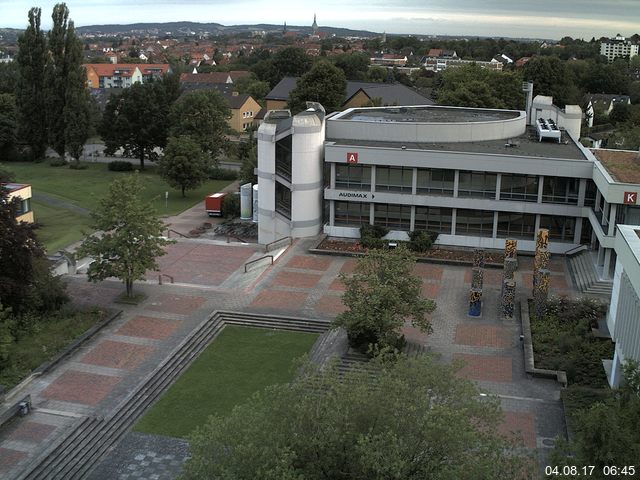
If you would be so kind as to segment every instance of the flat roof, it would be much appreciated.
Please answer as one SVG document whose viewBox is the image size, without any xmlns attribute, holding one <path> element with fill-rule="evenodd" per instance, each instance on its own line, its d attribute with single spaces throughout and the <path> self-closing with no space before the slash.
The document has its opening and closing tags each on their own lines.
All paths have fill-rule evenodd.
<svg viewBox="0 0 640 480">
<path fill-rule="evenodd" d="M 458 107 L 427 105 L 422 106 L 407 106 L 357 109 L 351 109 L 334 117 L 333 120 L 345 120 L 369 122 L 424 123 L 467 123 L 501 121 L 520 118 L 521 111 L 511 110 L 482 109 L 463 107 Z"/>
<path fill-rule="evenodd" d="M 640 153 L 637 151 L 622 150 L 602 149 L 591 149 L 594 155 L 604 167 L 615 181 L 625 183 L 640 184 Z"/>
<path fill-rule="evenodd" d="M 405 145 L 407 149 L 473 153 L 494 154 L 548 158 L 562 158 L 588 161 L 582 150 L 565 134 L 562 138 L 569 141 L 563 144 L 551 139 L 539 142 L 534 128 L 528 127 L 525 134 L 509 139 L 468 142 L 411 143 L 407 142 L 371 141 L 340 139 L 333 140 L 327 137 L 327 142 L 332 142 L 336 145 L 377 147 L 384 148 L 400 148 Z"/>
<path fill-rule="evenodd" d="M 7 190 L 11 192 L 12 192 L 26 188 L 30 186 L 29 184 L 9 183 L 2 183 L 1 186 Z"/>
</svg>

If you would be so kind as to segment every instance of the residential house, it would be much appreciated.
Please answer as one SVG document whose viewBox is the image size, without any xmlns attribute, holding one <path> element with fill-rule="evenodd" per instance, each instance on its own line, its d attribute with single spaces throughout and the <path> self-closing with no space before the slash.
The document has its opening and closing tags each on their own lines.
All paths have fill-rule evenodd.
<svg viewBox="0 0 640 480">
<path fill-rule="evenodd" d="M 498 54 L 493 57 L 492 61 L 498 62 L 502 63 L 503 67 L 514 63 L 513 59 L 504 54 Z"/>
<path fill-rule="evenodd" d="M 481 67 L 501 71 L 503 67 L 503 63 L 493 60 L 489 61 L 465 60 L 458 58 L 454 58 L 434 57 L 426 56 L 420 61 L 426 70 L 436 72 L 440 72 L 449 68 L 454 68 L 469 65 L 477 65 Z"/>
<path fill-rule="evenodd" d="M 406 66 L 408 60 L 405 55 L 397 54 L 383 54 L 380 56 L 370 58 L 371 65 L 388 66 L 395 66 L 402 67 Z"/>
<path fill-rule="evenodd" d="M 527 62 L 531 60 L 532 57 L 528 57 L 527 56 L 523 57 L 519 58 L 521 59 L 516 60 L 515 65 L 518 68 L 524 67 L 524 66 Z"/>
<path fill-rule="evenodd" d="M 169 64 L 84 64 L 87 76 L 87 86 L 90 88 L 127 88 L 136 83 L 144 83 L 152 79 L 160 78 L 164 75 L 171 72 Z"/>
<path fill-rule="evenodd" d="M 618 33 L 614 39 L 609 39 L 600 43 L 600 54 L 607 57 L 608 61 L 611 62 L 617 58 L 630 58 L 639 54 L 639 45 L 630 41 L 629 41 Z"/>
<path fill-rule="evenodd" d="M 345 96 L 346 100 L 343 104 L 343 108 L 361 107 L 377 103 L 381 105 L 430 105 L 434 102 L 401 83 L 380 83 L 348 81 Z M 297 79 L 293 77 L 284 77 L 265 97 L 267 111 L 274 110 L 286 109 L 290 92 L 296 87 Z"/>
<path fill-rule="evenodd" d="M 594 118 L 596 114 L 603 114 L 607 116 L 610 114 L 616 104 L 630 104 L 631 102 L 630 97 L 626 95 L 600 94 L 591 94 L 586 96 L 585 101 L 585 116 L 589 127 L 593 127 Z"/>
<path fill-rule="evenodd" d="M 16 197 L 20 203 L 16 218 L 19 222 L 32 223 L 34 222 L 34 215 L 31 209 L 31 202 L 32 192 L 31 185 L 27 184 L 9 183 L 0 183 L 0 188 L 5 189 L 8 193 L 8 199 L 12 200 Z"/>
<path fill-rule="evenodd" d="M 234 91 L 230 94 L 226 94 L 225 97 L 229 105 L 231 112 L 231 116 L 228 122 L 231 129 L 237 132 L 243 132 L 253 126 L 255 117 L 260 111 L 262 107 L 248 94 L 240 94 Z"/>
</svg>

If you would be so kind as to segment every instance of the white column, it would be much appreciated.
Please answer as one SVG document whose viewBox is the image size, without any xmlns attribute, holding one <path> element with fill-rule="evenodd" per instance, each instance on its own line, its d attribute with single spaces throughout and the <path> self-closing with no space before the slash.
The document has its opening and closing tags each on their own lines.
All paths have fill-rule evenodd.
<svg viewBox="0 0 640 480">
<path fill-rule="evenodd" d="M 501 180 L 502 174 L 500 173 L 497 174 L 496 183 L 496 194 L 495 198 L 496 200 L 500 200 L 501 184 Z"/>
<path fill-rule="evenodd" d="M 544 184 L 544 176 L 539 176 L 538 194 L 537 199 L 537 203 L 542 203 L 543 190 Z"/>
<path fill-rule="evenodd" d="M 459 170 L 455 170 L 454 179 L 453 197 L 456 198 L 458 197 L 459 177 Z"/>
</svg>

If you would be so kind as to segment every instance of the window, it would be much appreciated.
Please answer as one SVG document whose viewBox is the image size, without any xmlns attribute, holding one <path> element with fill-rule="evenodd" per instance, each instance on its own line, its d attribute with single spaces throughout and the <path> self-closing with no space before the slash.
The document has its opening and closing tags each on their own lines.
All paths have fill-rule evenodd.
<svg viewBox="0 0 640 480">
<path fill-rule="evenodd" d="M 365 190 L 370 191 L 371 187 L 371 167 L 362 165 L 336 164 L 336 176 L 335 189 L 348 189 Z"/>
<path fill-rule="evenodd" d="M 538 188 L 539 180 L 538 176 L 528 175 L 506 174 L 502 174 L 501 181 L 501 192 L 500 196 L 501 200 L 517 200 L 533 202 L 537 202 L 538 194 Z"/>
<path fill-rule="evenodd" d="M 494 211 L 457 209 L 456 230 L 456 235 L 462 235 L 488 237 L 492 237 L 493 233 L 493 229 Z"/>
<path fill-rule="evenodd" d="M 291 180 L 292 158 L 292 136 L 288 134 L 288 136 L 276 142 L 275 157 L 275 166 L 276 174 L 289 181 Z"/>
<path fill-rule="evenodd" d="M 528 240 L 533 240 L 535 232 L 535 224 L 536 216 L 533 214 L 527 214 L 507 212 L 498 212 L 497 236 L 503 238 L 516 238 Z"/>
<path fill-rule="evenodd" d="M 580 181 L 578 178 L 556 177 L 544 177 L 543 182 L 543 194 L 542 199 L 543 203 L 554 203 L 576 205 L 578 204 L 578 190 Z"/>
<path fill-rule="evenodd" d="M 453 196 L 455 171 L 454 170 L 434 169 L 417 169 L 417 194 L 432 194 L 448 196 Z"/>
<path fill-rule="evenodd" d="M 25 199 L 19 200 L 19 208 L 17 212 L 17 216 L 20 216 L 25 214 L 31 211 L 30 203 L 30 199 L 26 198 L 28 199 Z"/>
<path fill-rule="evenodd" d="M 452 208 L 426 207 L 416 207 L 415 212 L 415 230 L 426 230 L 444 234 L 451 234 L 452 214 Z"/>
<path fill-rule="evenodd" d="M 549 230 L 549 238 L 553 240 L 567 242 L 573 242 L 575 227 L 575 218 L 562 216 L 557 216 L 541 215 L 540 220 L 540 228 L 545 228 Z"/>
<path fill-rule="evenodd" d="M 335 209 L 334 224 L 341 226 L 356 226 L 358 227 L 364 224 L 369 224 L 369 220 L 370 204 L 368 203 L 344 202 L 340 201 L 334 201 Z"/>
<path fill-rule="evenodd" d="M 411 193 L 412 187 L 413 168 L 405 167 L 376 167 L 376 191 L 390 191 Z"/>
<path fill-rule="evenodd" d="M 275 208 L 276 212 L 282 215 L 288 219 L 292 218 L 291 217 L 291 191 L 287 187 L 283 185 L 276 181 L 275 196 L 276 204 Z"/>
<path fill-rule="evenodd" d="M 597 193 L 597 187 L 592 179 L 588 179 L 586 185 L 585 196 L 585 200 L 584 205 L 590 207 L 595 207 L 595 201 Z"/>
<path fill-rule="evenodd" d="M 396 230 L 410 230 L 411 207 L 406 205 L 380 204 L 374 204 L 374 224 L 387 227 Z"/>
<path fill-rule="evenodd" d="M 460 171 L 459 174 L 458 197 L 488 198 L 495 198 L 496 194 L 496 190 L 497 174 L 488 172 L 466 171 Z"/>
</svg>

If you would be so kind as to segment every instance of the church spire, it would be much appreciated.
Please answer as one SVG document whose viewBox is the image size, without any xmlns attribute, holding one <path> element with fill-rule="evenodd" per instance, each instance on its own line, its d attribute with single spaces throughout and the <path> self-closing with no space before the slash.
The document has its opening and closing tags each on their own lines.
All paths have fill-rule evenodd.
<svg viewBox="0 0 640 480">
<path fill-rule="evenodd" d="M 312 34 L 317 36 L 318 32 L 318 27 L 316 19 L 316 15 L 314 12 L 314 17 L 312 27 Z"/>
</svg>

